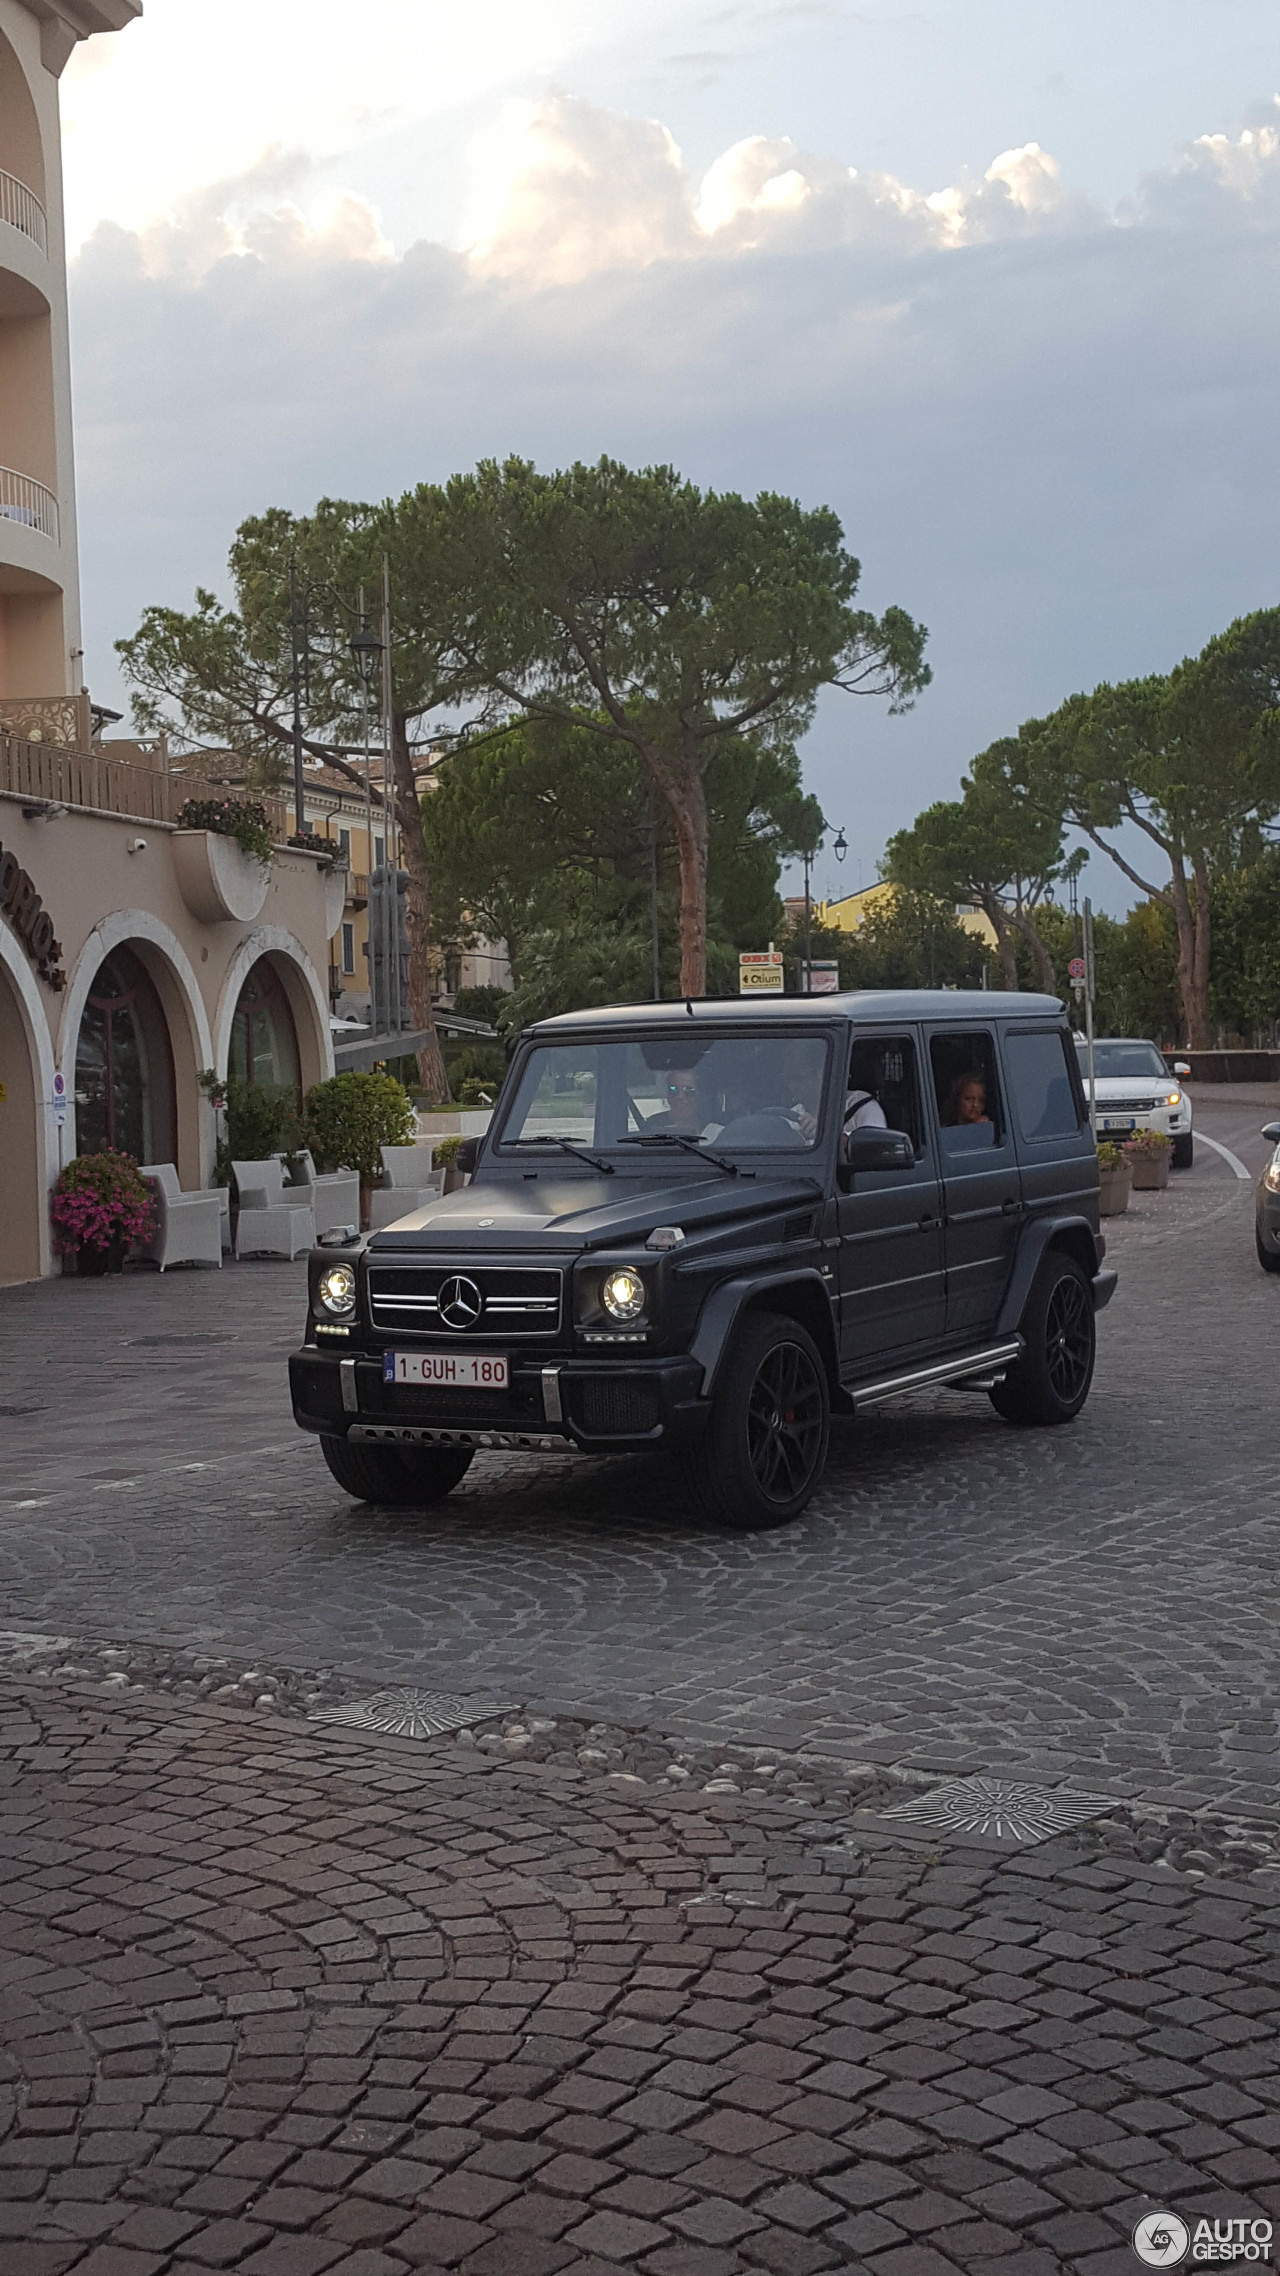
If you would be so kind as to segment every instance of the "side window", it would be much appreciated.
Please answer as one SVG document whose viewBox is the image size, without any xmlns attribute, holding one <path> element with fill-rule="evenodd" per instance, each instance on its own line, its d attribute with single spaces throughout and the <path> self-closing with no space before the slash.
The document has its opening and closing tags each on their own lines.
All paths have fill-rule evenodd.
<svg viewBox="0 0 1280 2276">
<path fill-rule="evenodd" d="M 1019 1136 L 1030 1142 L 1075 1136 L 1081 1124 L 1067 1052 L 1073 1048 L 1060 1030 L 1007 1034 L 1005 1041 L 1005 1064 Z"/>
<path fill-rule="evenodd" d="M 915 1043 L 909 1036 L 879 1035 L 856 1038 L 851 1049 L 844 1128 L 882 1125 L 908 1133 L 918 1154 L 925 1140 L 920 1101 Z"/>
<path fill-rule="evenodd" d="M 936 1034 L 930 1040 L 930 1053 L 944 1153 L 952 1155 L 981 1153 L 1003 1143 L 1004 1125 L 993 1043 L 989 1032 L 981 1031 Z"/>
</svg>

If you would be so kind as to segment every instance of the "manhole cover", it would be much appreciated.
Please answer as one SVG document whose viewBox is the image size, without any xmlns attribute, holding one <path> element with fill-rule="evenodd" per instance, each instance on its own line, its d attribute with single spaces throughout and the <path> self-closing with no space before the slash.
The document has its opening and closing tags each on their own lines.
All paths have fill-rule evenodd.
<svg viewBox="0 0 1280 2276">
<path fill-rule="evenodd" d="M 1093 1797 L 1061 1789 L 1051 1789 L 997 1777 L 970 1777 L 945 1781 L 927 1792 L 874 1813 L 874 1820 L 886 1828 L 908 1828 L 912 1826 L 1011 1845 L 1035 1844 L 1105 1815 L 1116 1807 L 1115 1799 Z"/>
<path fill-rule="evenodd" d="M 231 1334 L 214 1332 L 190 1332 L 178 1334 L 144 1336 L 130 1341 L 130 1348 L 157 1348 L 167 1346 L 200 1346 L 226 1343 L 233 1340 Z"/>
<path fill-rule="evenodd" d="M 453 1731 L 502 1711 L 496 1703 L 443 1694 L 435 1694 L 404 1686 L 382 1691 L 362 1700 L 314 1711 L 309 1719 L 315 1722 L 331 1722 L 387 1735 L 423 1739 Z"/>
<path fill-rule="evenodd" d="M 49 1411 L 45 1404 L 33 1403 L 25 1404 L 0 1404 L 0 1416 L 7 1417 L 17 1417 Z"/>
</svg>

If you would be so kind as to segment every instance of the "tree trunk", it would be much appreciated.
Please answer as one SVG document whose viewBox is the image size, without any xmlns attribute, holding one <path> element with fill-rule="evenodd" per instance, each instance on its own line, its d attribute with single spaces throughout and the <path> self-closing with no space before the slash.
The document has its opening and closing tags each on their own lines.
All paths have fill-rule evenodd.
<svg viewBox="0 0 1280 2276">
<path fill-rule="evenodd" d="M 704 782 L 695 758 L 686 753 L 674 763 L 644 752 L 646 764 L 673 817 L 679 859 L 680 897 L 681 994 L 690 999 L 705 997 L 707 961 L 707 880 L 708 824 Z"/>
<path fill-rule="evenodd" d="M 1004 905 L 993 895 L 983 895 L 981 905 L 997 936 L 997 946 L 1002 975 L 1002 984 L 1006 991 L 1016 992 L 1018 988 L 1015 944 Z"/>
<path fill-rule="evenodd" d="M 451 1096 L 434 1020 L 431 989 L 430 870 L 404 715 L 396 711 L 393 720 L 393 757 L 396 809 L 405 866 L 409 876 L 407 923 L 409 946 L 409 995 L 415 1028 L 428 1031 L 428 1039 L 416 1054 L 421 1091 L 430 1105 L 448 1104 Z"/>
<path fill-rule="evenodd" d="M 1190 1045 L 1192 1049 L 1207 1048 L 1210 1042 L 1209 993 L 1211 933 L 1211 907 L 1209 877 L 1203 857 L 1199 855 L 1192 864 L 1195 894 L 1192 983 L 1195 1005 L 1195 1021 L 1188 1019 Z M 1205 1038 L 1202 1044 L 1197 1038 L 1201 1035 Z M 1194 1023 L 1195 1035 L 1190 1034 Z"/>
<path fill-rule="evenodd" d="M 1023 909 L 1014 913 L 1013 921 L 1033 953 L 1044 993 L 1057 994 L 1056 974 L 1052 958 L 1035 925 L 1034 920 L 1029 910 Z"/>
<path fill-rule="evenodd" d="M 1205 891 L 1204 930 L 1206 965 L 1199 982 L 1197 974 L 1197 915 L 1193 910 L 1181 853 L 1174 855 L 1171 867 L 1170 895 L 1178 934 L 1178 980 L 1188 1047 L 1194 1049 L 1209 1048 L 1207 996 L 1208 895 Z"/>
</svg>

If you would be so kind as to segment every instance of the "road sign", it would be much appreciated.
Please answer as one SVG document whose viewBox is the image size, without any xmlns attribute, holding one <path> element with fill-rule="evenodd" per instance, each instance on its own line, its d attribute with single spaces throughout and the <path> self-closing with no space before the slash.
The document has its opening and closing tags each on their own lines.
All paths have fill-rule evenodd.
<svg viewBox="0 0 1280 2276">
<path fill-rule="evenodd" d="M 1068 975 L 1074 981 L 1083 981 L 1086 976 L 1086 965 L 1084 957 L 1078 956 L 1071 959 L 1068 966 Z"/>
<path fill-rule="evenodd" d="M 839 984 L 838 962 L 834 960 L 815 960 L 802 970 L 807 976 L 807 983 L 803 983 L 803 992 L 811 994 L 837 992 Z"/>
<path fill-rule="evenodd" d="M 739 994 L 770 993 L 784 993 L 783 955 L 779 952 L 771 950 L 767 952 L 743 952 L 739 959 Z"/>
<path fill-rule="evenodd" d="M 53 1094 L 52 1101 L 54 1127 L 61 1128 L 66 1126 L 68 1115 L 68 1106 L 65 1087 L 65 1078 L 61 1072 L 55 1072 L 53 1079 Z"/>
</svg>

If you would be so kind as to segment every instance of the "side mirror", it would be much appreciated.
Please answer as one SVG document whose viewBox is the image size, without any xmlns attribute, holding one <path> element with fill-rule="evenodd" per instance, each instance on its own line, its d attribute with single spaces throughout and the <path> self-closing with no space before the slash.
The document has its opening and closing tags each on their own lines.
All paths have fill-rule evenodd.
<svg viewBox="0 0 1280 2276">
<path fill-rule="evenodd" d="M 479 1139 L 473 1136 L 462 1138 L 455 1157 L 455 1166 L 464 1175 L 469 1177 L 474 1175 L 479 1149 Z"/>
<path fill-rule="evenodd" d="M 847 1186 L 858 1171 L 905 1171 L 914 1168 L 916 1156 L 912 1140 L 907 1133 L 876 1127 L 854 1128 L 843 1137 L 841 1145 L 841 1184 Z"/>
<path fill-rule="evenodd" d="M 1261 1128 L 1261 1134 L 1271 1145 L 1280 1145 L 1280 1122 L 1271 1122 Z"/>
<path fill-rule="evenodd" d="M 1178 1060 L 1173 1063 L 1173 1073 L 1180 1078 L 1189 1078 L 1192 1074 L 1192 1069 L 1188 1062 Z"/>
</svg>

